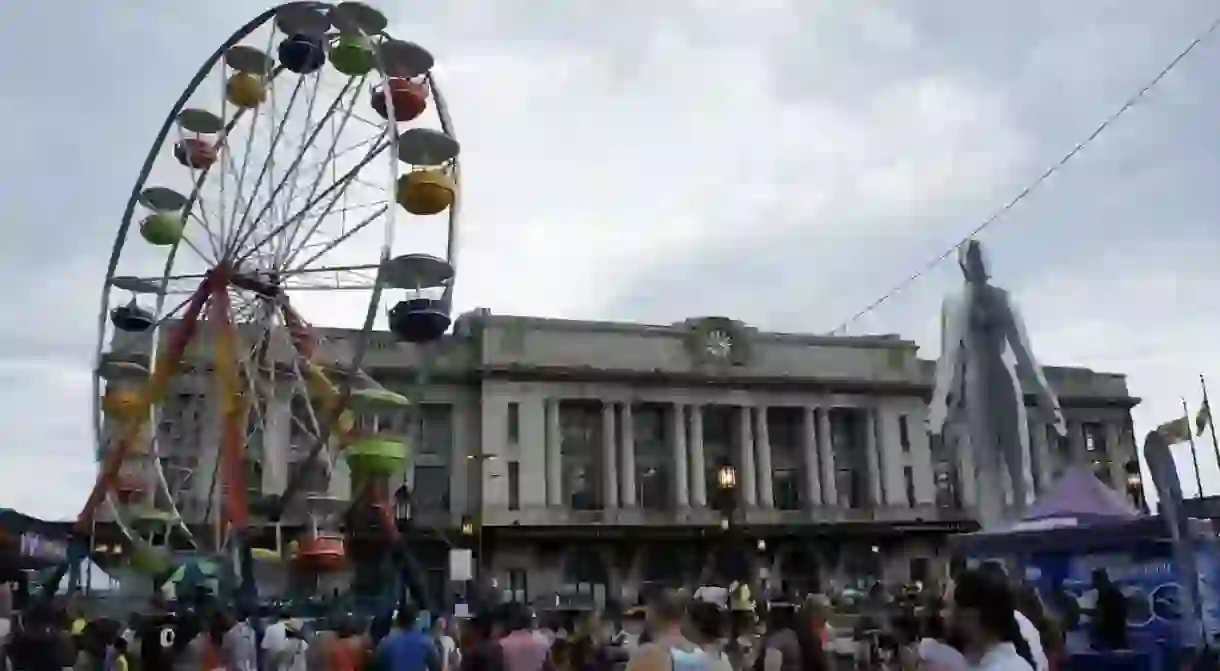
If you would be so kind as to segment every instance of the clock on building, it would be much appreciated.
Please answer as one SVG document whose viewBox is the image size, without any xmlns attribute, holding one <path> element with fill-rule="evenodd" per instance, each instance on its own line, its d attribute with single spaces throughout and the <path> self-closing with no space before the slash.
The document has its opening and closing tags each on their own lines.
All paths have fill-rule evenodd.
<svg viewBox="0 0 1220 671">
<path fill-rule="evenodd" d="M 711 358 L 718 361 L 727 361 L 733 353 L 733 338 L 731 334 L 725 330 L 719 329 L 713 329 L 705 335 L 704 348 L 707 355 Z"/>
<path fill-rule="evenodd" d="M 686 342 L 688 350 L 694 360 L 699 363 L 719 365 L 744 365 L 748 358 L 748 340 L 745 333 L 746 329 L 738 322 L 724 317 L 706 317 L 687 320 L 688 336 Z"/>
</svg>

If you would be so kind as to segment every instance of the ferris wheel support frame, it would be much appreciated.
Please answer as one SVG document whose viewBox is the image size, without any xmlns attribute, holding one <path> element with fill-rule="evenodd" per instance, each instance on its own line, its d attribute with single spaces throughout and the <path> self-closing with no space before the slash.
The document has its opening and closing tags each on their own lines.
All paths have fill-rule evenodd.
<svg viewBox="0 0 1220 671">
<path fill-rule="evenodd" d="M 239 598 L 247 606 L 257 605 L 257 585 L 254 578 L 252 553 L 248 540 L 248 526 L 249 518 L 245 463 L 246 450 L 245 431 L 245 403 L 243 399 L 241 378 L 236 365 L 239 356 L 237 344 L 238 336 L 232 318 L 232 307 L 228 289 L 234 269 L 225 262 L 217 268 L 219 278 L 212 291 L 211 314 L 218 326 L 213 366 L 216 373 L 216 382 L 221 404 L 221 436 L 220 455 L 225 486 L 223 517 L 228 526 L 230 552 L 237 556 L 239 571 Z"/>
</svg>

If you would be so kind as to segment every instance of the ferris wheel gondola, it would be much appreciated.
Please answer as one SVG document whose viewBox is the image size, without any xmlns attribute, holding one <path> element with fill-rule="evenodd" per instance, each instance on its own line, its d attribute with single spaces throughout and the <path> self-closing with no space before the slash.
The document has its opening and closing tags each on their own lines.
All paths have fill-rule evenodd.
<svg viewBox="0 0 1220 671">
<path fill-rule="evenodd" d="M 448 327 L 453 286 L 460 191 L 457 143 L 428 50 L 388 35 L 385 15 L 363 3 L 292 2 L 267 11 L 240 28 L 207 59 L 170 110 L 134 185 L 113 247 L 100 302 L 94 408 L 99 474 L 75 527 L 81 539 L 94 521 L 112 521 L 143 566 L 163 570 L 173 549 L 248 550 L 249 495 L 279 495 L 281 506 L 309 496 L 326 496 L 335 460 L 346 451 L 353 475 L 373 487 L 364 496 L 387 496 L 382 481 L 404 464 L 409 448 L 402 436 L 362 433 L 354 416 L 363 404 L 388 403 L 394 396 L 360 371 L 385 290 L 407 294 L 389 310 L 391 331 L 403 342 L 424 343 L 439 339 Z M 362 326 L 349 336 L 330 338 L 306 319 L 312 304 L 332 291 L 367 294 Z M 271 485 L 246 482 L 264 463 L 278 458 L 300 466 Z M 420 220 L 407 244 L 395 244 L 398 224 L 407 218 Z"/>
</svg>

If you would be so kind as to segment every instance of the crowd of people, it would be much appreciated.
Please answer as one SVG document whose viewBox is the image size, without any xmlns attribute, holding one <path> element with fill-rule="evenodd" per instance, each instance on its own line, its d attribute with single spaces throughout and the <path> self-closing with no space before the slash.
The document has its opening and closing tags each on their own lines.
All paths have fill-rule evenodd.
<svg viewBox="0 0 1220 671">
<path fill-rule="evenodd" d="M 956 561 L 944 591 L 911 593 L 910 598 L 882 600 L 879 608 L 862 610 L 849 623 L 839 616 L 835 599 L 821 595 L 774 601 L 747 612 L 715 596 L 716 590 L 701 590 L 692 595 L 679 590 L 659 590 L 639 617 L 588 612 L 534 612 L 523 604 L 509 603 L 484 608 L 461 620 L 437 617 L 402 603 L 393 614 L 364 620 L 348 614 L 312 621 L 279 613 L 264 619 L 217 607 L 134 614 L 126 623 L 99 617 L 88 621 L 50 603 L 36 603 L 14 618 L 3 644 L 3 658 L 10 671 L 157 671 L 173 669 L 192 671 L 537 671 L 807 671 L 870 669 L 913 671 L 1057 671 L 1065 668 L 1065 639 L 1059 618 L 1044 606 L 1036 591 L 1015 583 L 999 564 L 986 564 L 968 569 Z M 1090 616 L 1094 648 L 1125 648 L 1126 615 L 1124 598 L 1101 571 L 1095 578 L 1099 606 Z"/>
</svg>

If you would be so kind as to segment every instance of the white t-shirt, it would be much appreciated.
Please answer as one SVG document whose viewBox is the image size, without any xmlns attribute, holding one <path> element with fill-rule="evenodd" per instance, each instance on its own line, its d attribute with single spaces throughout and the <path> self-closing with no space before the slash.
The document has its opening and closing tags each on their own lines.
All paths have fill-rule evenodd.
<svg viewBox="0 0 1220 671">
<path fill-rule="evenodd" d="M 921 639 L 918 649 L 919 667 L 921 671 L 967 671 L 969 665 L 965 657 L 955 648 L 932 638 Z"/>
<path fill-rule="evenodd" d="M 1039 632 L 1034 624 L 1023 614 L 1018 611 L 1014 611 L 1014 616 L 1017 622 L 1021 635 L 1027 642 L 1037 671 L 1049 671 L 1049 663 L 1042 645 Z"/>
<path fill-rule="evenodd" d="M 286 638 L 285 642 L 278 655 L 276 664 L 273 668 L 277 671 L 307 671 L 307 656 L 308 646 L 307 642 L 299 638 Z"/>
<path fill-rule="evenodd" d="M 265 630 L 262 642 L 262 649 L 273 654 L 280 652 L 287 643 L 287 628 L 285 622 L 280 621 L 271 625 Z"/>
<path fill-rule="evenodd" d="M 460 655 L 458 651 L 456 643 L 452 637 L 442 634 L 439 638 L 443 654 L 442 663 L 442 667 L 443 671 L 449 671 L 456 668 L 460 663 Z"/>
<path fill-rule="evenodd" d="M 971 667 L 971 671 L 1034 671 L 1028 662 L 1018 655 L 1014 646 L 1010 643 L 1003 643 L 995 646 L 984 655 L 975 666 Z"/>
</svg>

